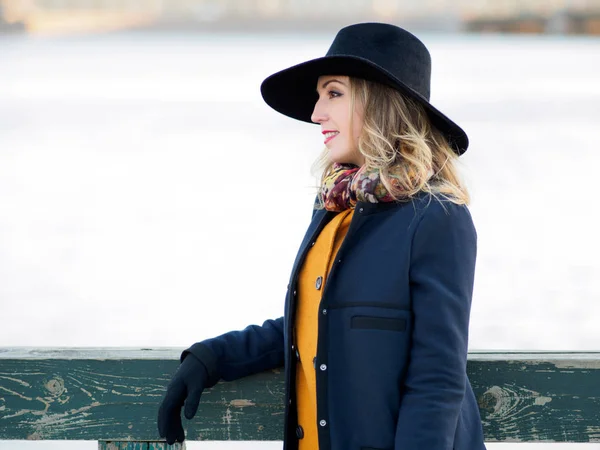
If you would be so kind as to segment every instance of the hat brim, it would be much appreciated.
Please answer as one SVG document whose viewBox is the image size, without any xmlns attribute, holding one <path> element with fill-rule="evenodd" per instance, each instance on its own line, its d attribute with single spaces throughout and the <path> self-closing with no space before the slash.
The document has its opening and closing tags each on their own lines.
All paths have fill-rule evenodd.
<svg viewBox="0 0 600 450">
<path fill-rule="evenodd" d="M 282 114 L 301 121 L 312 123 L 311 116 L 318 97 L 316 90 L 316 84 L 320 75 L 343 75 L 365 79 L 381 83 L 396 89 L 422 104 L 432 123 L 437 129 L 445 135 L 450 145 L 457 154 L 461 155 L 467 150 L 469 143 L 466 133 L 455 123 L 429 103 L 427 99 L 415 91 L 381 67 L 368 60 L 353 55 L 338 55 L 323 57 L 307 61 L 283 70 L 272 75 L 265 79 L 261 85 L 261 93 L 265 102 L 271 107 Z"/>
</svg>

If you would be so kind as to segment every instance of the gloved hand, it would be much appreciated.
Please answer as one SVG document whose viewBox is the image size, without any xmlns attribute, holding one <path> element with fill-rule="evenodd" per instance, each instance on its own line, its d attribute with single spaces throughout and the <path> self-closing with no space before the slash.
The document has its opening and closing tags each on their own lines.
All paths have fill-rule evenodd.
<svg viewBox="0 0 600 450">
<path fill-rule="evenodd" d="M 197 411 L 201 395 L 206 385 L 208 378 L 208 374 L 204 365 L 193 354 L 188 354 L 180 365 L 167 387 L 167 391 L 164 398 L 159 407 L 157 424 L 158 424 L 159 435 L 166 438 L 167 443 L 171 445 L 176 442 L 183 442 L 185 438 L 185 434 L 182 426 L 181 417 L 181 408 L 185 403 L 184 412 L 186 419 L 192 419 Z"/>
</svg>

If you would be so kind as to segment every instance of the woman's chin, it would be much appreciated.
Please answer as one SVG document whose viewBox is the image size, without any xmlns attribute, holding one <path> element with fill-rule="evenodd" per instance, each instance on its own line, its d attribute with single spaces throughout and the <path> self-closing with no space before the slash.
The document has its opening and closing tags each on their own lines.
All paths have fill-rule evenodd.
<svg viewBox="0 0 600 450">
<path fill-rule="evenodd" d="M 337 152 L 330 150 L 328 156 L 329 160 L 333 163 L 344 164 L 351 164 L 356 165 L 355 158 L 351 157 L 353 156 L 345 152 L 341 153 L 342 152 Z"/>
<path fill-rule="evenodd" d="M 358 163 L 352 158 L 339 158 L 329 157 L 329 162 L 334 163 L 345 165 L 352 165 L 358 166 L 362 165 Z"/>
</svg>

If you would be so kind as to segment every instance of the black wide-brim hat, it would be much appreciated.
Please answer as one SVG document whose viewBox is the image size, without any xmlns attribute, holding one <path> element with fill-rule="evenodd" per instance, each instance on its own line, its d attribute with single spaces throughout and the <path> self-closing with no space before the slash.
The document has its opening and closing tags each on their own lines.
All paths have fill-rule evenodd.
<svg viewBox="0 0 600 450">
<path fill-rule="evenodd" d="M 275 73 L 264 80 L 261 86 L 261 93 L 266 103 L 277 111 L 287 116 L 306 122 L 312 123 L 311 116 L 318 98 L 316 87 L 319 76 L 326 75 L 342 75 L 360 78 L 381 83 L 397 90 L 422 104 L 432 124 L 445 135 L 451 147 L 459 156 L 466 151 L 469 143 L 466 133 L 455 123 L 430 103 L 431 58 L 429 52 L 423 43 L 411 33 L 394 25 L 379 23 L 362 23 L 345 27 L 339 31 L 325 57 L 314 59 Z"/>
</svg>

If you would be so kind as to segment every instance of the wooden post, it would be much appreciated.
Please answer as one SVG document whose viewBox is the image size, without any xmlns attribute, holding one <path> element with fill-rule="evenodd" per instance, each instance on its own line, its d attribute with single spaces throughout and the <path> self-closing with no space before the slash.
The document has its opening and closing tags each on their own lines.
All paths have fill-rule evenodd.
<svg viewBox="0 0 600 450">
<path fill-rule="evenodd" d="M 116 441 L 99 441 L 98 446 L 98 450 L 185 450 L 186 448 L 185 444 L 176 443 L 172 445 L 169 445 L 163 442 L 138 442 Z"/>
</svg>

